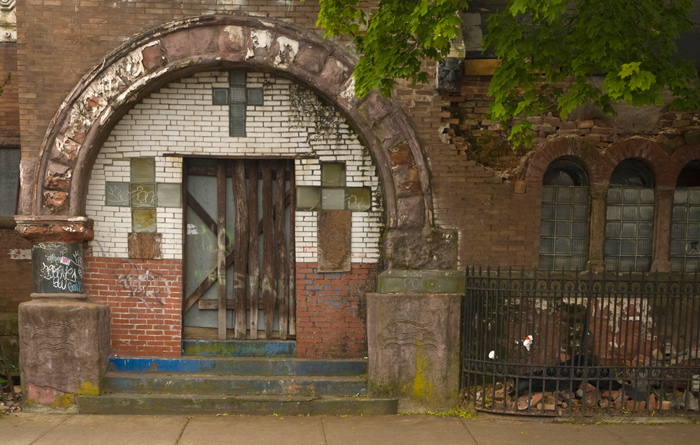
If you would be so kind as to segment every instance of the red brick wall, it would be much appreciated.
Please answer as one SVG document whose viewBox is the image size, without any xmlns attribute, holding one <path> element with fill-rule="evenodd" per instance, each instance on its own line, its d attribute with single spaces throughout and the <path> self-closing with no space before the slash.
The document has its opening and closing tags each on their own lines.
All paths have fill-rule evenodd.
<svg viewBox="0 0 700 445">
<path fill-rule="evenodd" d="M 367 355 L 365 293 L 375 290 L 377 270 L 375 264 L 359 264 L 353 263 L 351 272 L 343 273 L 318 273 L 316 263 L 297 263 L 296 276 L 297 311 L 296 315 L 297 337 L 297 356 L 304 358 L 360 358 Z"/>
<path fill-rule="evenodd" d="M 19 125 L 18 86 L 17 59 L 17 43 L 0 43 L 0 85 L 4 82 L 8 73 L 12 76 L 9 83 L 4 87 L 2 96 L 0 96 L 0 146 L 5 145 L 19 145 L 20 130 Z"/>
<path fill-rule="evenodd" d="M 23 239 L 12 229 L 0 229 L 0 312 L 11 312 L 16 313 L 19 303 L 30 300 L 30 295 L 33 290 L 32 265 L 30 259 L 18 259 L 20 255 L 27 255 L 31 247 L 30 242 Z"/>
<path fill-rule="evenodd" d="M 84 279 L 85 289 L 92 301 L 108 305 L 110 309 L 112 351 L 119 355 L 146 356 L 179 356 L 181 352 L 181 340 L 182 264 L 180 260 L 141 260 L 94 257 L 86 255 L 84 266 Z"/>
</svg>

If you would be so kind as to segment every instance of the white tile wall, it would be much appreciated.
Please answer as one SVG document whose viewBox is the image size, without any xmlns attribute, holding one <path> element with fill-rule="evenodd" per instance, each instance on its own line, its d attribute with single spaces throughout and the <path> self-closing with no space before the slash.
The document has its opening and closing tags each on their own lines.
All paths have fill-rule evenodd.
<svg viewBox="0 0 700 445">
<path fill-rule="evenodd" d="M 379 241 L 382 225 L 382 205 L 378 177 L 369 153 L 363 148 L 354 132 L 338 112 L 321 102 L 314 93 L 288 80 L 265 73 L 248 73 L 248 87 L 263 87 L 265 105 L 247 107 L 247 137 L 235 138 L 228 135 L 228 106 L 212 105 L 211 88 L 228 88 L 228 73 L 223 71 L 201 73 L 171 83 L 143 99 L 116 125 L 100 152 L 94 166 L 88 192 L 86 212 L 94 221 L 95 240 L 89 243 L 95 255 L 124 258 L 128 256 L 127 235 L 131 230 L 131 215 L 129 207 L 105 207 L 105 182 L 130 182 L 130 157 L 152 156 L 156 158 L 156 182 L 179 183 L 182 179 L 182 158 L 164 155 L 171 153 L 210 156 L 284 156 L 305 155 L 295 161 L 296 185 L 301 186 L 320 186 L 320 162 L 346 162 L 347 187 L 371 187 L 373 200 L 372 211 L 353 213 L 352 244 L 352 262 L 375 263 L 379 261 Z M 157 208 L 157 231 L 163 235 L 162 258 L 182 259 L 182 235 L 183 209 Z M 315 212 L 297 211 L 295 220 L 296 258 L 298 262 L 317 262 L 317 221 Z"/>
</svg>

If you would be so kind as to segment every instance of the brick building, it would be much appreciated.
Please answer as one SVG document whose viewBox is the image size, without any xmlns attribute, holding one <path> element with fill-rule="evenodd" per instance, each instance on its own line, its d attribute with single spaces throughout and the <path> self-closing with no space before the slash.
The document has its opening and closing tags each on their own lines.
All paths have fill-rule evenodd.
<svg viewBox="0 0 700 445">
<path fill-rule="evenodd" d="M 459 284 L 459 270 L 470 264 L 551 270 L 599 269 L 662 271 L 698 269 L 697 179 L 700 175 L 700 115 L 670 112 L 665 107 L 621 113 L 617 122 L 586 108 L 569 121 L 546 115 L 536 120 L 537 139 L 532 150 L 513 150 L 486 117 L 489 61 L 467 59 L 461 83 L 455 91 L 438 90 L 435 85 L 399 86 L 390 100 L 373 93 L 360 100 L 354 94 L 352 72 L 357 57 L 347 42 L 323 40 L 315 24 L 319 5 L 275 0 L 130 1 L 30 0 L 0 6 L 16 14 L 17 42 L 0 43 L 0 70 L 14 73 L 0 102 L 0 143 L 12 154 L 21 146 L 21 185 L 16 232 L 2 231 L 20 259 L 32 242 L 33 288 L 17 288 L 0 303 L 10 309 L 33 296 L 20 310 L 25 388 L 30 401 L 50 405 L 66 395 L 98 387 L 108 352 L 121 356 L 181 356 L 185 340 L 212 340 L 292 342 L 298 358 L 360 358 L 369 355 L 370 376 L 378 385 L 409 381 L 418 404 L 430 399 L 433 386 L 444 402 L 456 394 L 459 350 Z M 433 363 L 418 360 L 425 328 L 441 347 L 432 346 Z M 76 376 L 41 368 L 48 359 L 81 366 Z M 11 259 L 7 272 L 32 276 L 28 260 Z M 388 336 L 414 346 L 395 350 L 383 343 Z M 59 348 L 40 349 L 41 338 L 61 338 Z M 90 359 L 70 351 L 87 340 Z M 77 333 L 77 319 L 90 329 Z"/>
</svg>

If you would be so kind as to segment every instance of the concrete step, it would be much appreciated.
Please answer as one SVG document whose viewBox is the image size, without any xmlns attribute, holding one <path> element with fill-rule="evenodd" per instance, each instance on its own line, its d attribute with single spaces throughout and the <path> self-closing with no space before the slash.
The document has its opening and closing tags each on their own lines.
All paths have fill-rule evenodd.
<svg viewBox="0 0 700 445">
<path fill-rule="evenodd" d="M 166 373 L 160 372 L 128 373 L 111 372 L 106 375 L 104 383 L 104 391 L 108 393 L 213 394 L 242 395 L 332 396 L 352 396 L 365 395 L 367 391 L 367 382 L 365 376 L 269 376 L 249 375 L 245 376 L 192 373 Z"/>
<path fill-rule="evenodd" d="M 397 413 L 398 403 L 397 399 L 377 399 L 362 397 L 314 397 L 292 396 L 241 396 L 219 395 L 112 394 L 98 396 L 79 396 L 76 400 L 80 414 L 209 414 L 290 415 L 389 415 Z"/>
<path fill-rule="evenodd" d="M 296 341 L 245 340 L 182 340 L 182 352 L 184 356 L 210 356 L 233 357 L 296 357 Z"/>
<path fill-rule="evenodd" d="M 115 357 L 110 359 L 109 368 L 111 372 L 132 372 L 136 373 L 151 372 L 223 374 L 232 375 L 279 376 L 357 376 L 367 374 L 367 360 L 352 360 L 330 359 L 326 360 L 287 358 L 226 357 L 179 357 L 175 358 L 147 357 Z"/>
</svg>

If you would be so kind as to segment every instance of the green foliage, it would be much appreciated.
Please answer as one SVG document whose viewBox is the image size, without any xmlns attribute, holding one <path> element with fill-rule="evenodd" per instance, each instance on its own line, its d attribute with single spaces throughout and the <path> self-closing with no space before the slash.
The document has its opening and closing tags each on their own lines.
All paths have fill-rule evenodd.
<svg viewBox="0 0 700 445">
<path fill-rule="evenodd" d="M 355 69 L 356 92 L 360 97 L 377 88 L 383 95 L 388 96 L 396 83 L 396 79 L 407 79 L 414 83 L 419 82 L 426 83 L 429 75 L 420 69 L 423 59 L 439 60 L 449 54 L 452 39 L 461 33 L 461 15 L 457 13 L 466 8 L 466 0 L 380 0 L 377 8 L 371 15 L 361 8 L 360 0 L 320 0 L 320 10 L 318 24 L 324 28 L 326 37 L 341 35 L 347 35 L 352 38 L 357 50 L 362 56 Z"/>
<path fill-rule="evenodd" d="M 681 32 L 692 27 L 689 17 L 692 0 L 575 0 L 571 2 L 560 0 L 511 0 L 509 7 L 491 16 L 485 43 L 493 47 L 501 62 L 494 75 L 489 91 L 495 100 L 490 109 L 491 118 L 505 125 L 514 122 L 509 139 L 515 143 L 528 145 L 531 141 L 531 127 L 526 123 L 528 117 L 552 111 L 564 119 L 577 107 L 590 101 L 609 114 L 614 114 L 613 104 L 621 100 L 632 106 L 662 104 L 664 91 L 673 93 L 672 106 L 681 109 L 697 109 L 700 105 L 700 91 L 697 80 L 697 71 L 691 62 L 678 57 L 675 42 Z M 602 76 L 602 82 L 591 82 L 594 76 Z"/>
<path fill-rule="evenodd" d="M 490 110 L 491 119 L 511 128 L 509 139 L 516 145 L 532 143 L 532 127 L 527 120 L 531 116 L 551 112 L 565 118 L 578 106 L 591 102 L 607 113 L 614 114 L 613 104 L 620 101 L 636 106 L 660 104 L 665 90 L 673 94 L 672 106 L 678 109 L 700 109 L 700 89 L 694 64 L 678 57 L 675 42 L 682 32 L 693 27 L 688 14 L 694 0 L 510 0 L 508 6 L 490 17 L 485 44 L 493 48 L 501 61 L 493 76 L 489 91 L 494 100 Z M 428 74 L 421 69 L 424 59 L 439 60 L 449 54 L 452 39 L 461 32 L 460 12 L 468 9 L 468 0 L 381 0 L 370 9 L 367 3 L 356 0 L 320 0 L 319 24 L 324 28 L 327 36 L 349 35 L 362 57 L 355 70 L 356 92 L 360 97 L 375 89 L 388 97 L 398 78 L 414 82 L 427 82 Z M 601 82 L 590 81 L 595 76 L 603 77 Z"/>
</svg>

